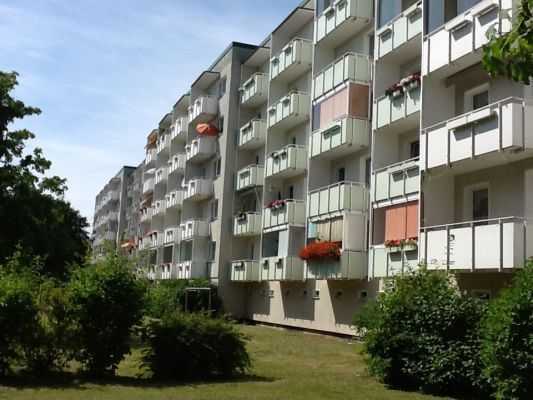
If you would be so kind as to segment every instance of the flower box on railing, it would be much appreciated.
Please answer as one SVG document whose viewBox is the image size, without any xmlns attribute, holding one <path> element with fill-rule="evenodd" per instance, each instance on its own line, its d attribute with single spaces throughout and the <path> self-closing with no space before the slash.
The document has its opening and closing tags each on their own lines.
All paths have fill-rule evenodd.
<svg viewBox="0 0 533 400">
<path fill-rule="evenodd" d="M 320 241 L 316 241 L 306 245 L 299 253 L 299 257 L 303 260 L 308 261 L 318 261 L 328 259 L 339 260 L 341 253 L 342 242 Z"/>
</svg>

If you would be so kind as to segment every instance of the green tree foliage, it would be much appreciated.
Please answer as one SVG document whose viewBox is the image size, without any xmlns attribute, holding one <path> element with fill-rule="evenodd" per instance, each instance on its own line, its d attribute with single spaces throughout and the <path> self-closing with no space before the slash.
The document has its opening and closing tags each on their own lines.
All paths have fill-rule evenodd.
<svg viewBox="0 0 533 400">
<path fill-rule="evenodd" d="M 211 318 L 202 314 L 173 313 L 161 319 L 155 319 L 147 318 L 140 330 L 141 338 L 146 347 L 143 357 L 143 367 L 150 369 L 155 379 L 173 379 L 185 381 L 215 378 L 229 378 L 246 373 L 250 366 L 250 359 L 245 346 L 245 337 L 236 329 L 234 325 L 224 320 Z"/>
<path fill-rule="evenodd" d="M 356 316 L 356 324 L 364 333 L 365 348 L 367 353 L 370 371 L 386 383 L 400 388 L 419 389 L 427 392 L 453 394 L 471 392 L 480 387 L 481 366 L 479 359 L 480 341 L 478 335 L 478 329 L 484 308 L 482 302 L 461 295 L 450 281 L 449 277 L 442 273 L 429 272 L 423 268 L 419 272 L 395 278 L 392 286 L 373 303 L 369 304 L 360 315 Z"/>
<path fill-rule="evenodd" d="M 531 399 L 533 391 L 533 261 L 524 270 L 517 273 L 510 288 L 506 289 L 490 304 L 487 315 L 482 324 L 482 358 L 484 365 L 484 374 L 495 391 L 496 399 L 506 400 Z"/>
<path fill-rule="evenodd" d="M 80 269 L 75 271 L 67 288 L 69 299 L 69 310 L 68 314 L 73 324 L 74 356 L 88 373 L 95 376 L 112 375 L 120 362 L 130 350 L 130 336 L 133 326 L 139 322 L 142 313 L 145 287 L 143 283 L 135 278 L 131 267 L 126 259 L 114 254 L 108 254 L 104 260 L 93 266 Z"/>
<path fill-rule="evenodd" d="M 521 82 L 527 85 L 533 76 L 533 0 L 521 0 L 516 19 L 514 20 L 512 29 L 508 34 L 499 35 L 495 28 L 490 41 L 484 48 L 483 61 L 483 66 L 491 76 L 503 76 L 518 82 Z M 509 19 L 509 15 L 505 18 Z"/>
<path fill-rule="evenodd" d="M 39 109 L 26 106 L 23 102 L 12 97 L 11 93 L 18 84 L 16 73 L 0 72 L 0 222 L 0 262 L 7 260 L 14 252 L 16 245 L 21 244 L 26 253 L 42 257 L 42 272 L 52 276 L 64 278 L 69 264 L 82 262 L 87 252 L 88 244 L 88 236 L 85 230 L 88 226 L 87 221 L 62 198 L 66 189 L 65 180 L 55 176 L 50 177 L 44 176 L 52 164 L 44 157 L 41 148 L 35 148 L 32 153 L 26 150 L 27 141 L 35 138 L 34 134 L 25 129 L 9 130 L 13 123 L 26 117 L 41 114 Z"/>
</svg>

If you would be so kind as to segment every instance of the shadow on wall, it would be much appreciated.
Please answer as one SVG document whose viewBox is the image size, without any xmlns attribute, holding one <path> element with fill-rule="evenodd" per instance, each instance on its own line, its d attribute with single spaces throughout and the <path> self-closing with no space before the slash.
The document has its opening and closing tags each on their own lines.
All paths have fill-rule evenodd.
<svg viewBox="0 0 533 400">
<path fill-rule="evenodd" d="M 313 281 L 309 281 L 305 282 L 282 282 L 280 285 L 282 293 L 282 300 L 285 319 L 296 319 L 312 321 L 315 319 L 315 301 L 313 298 L 313 293 L 315 286 Z"/>
<path fill-rule="evenodd" d="M 328 280 L 328 289 L 331 300 L 333 313 L 336 324 L 352 325 L 356 313 L 358 313 L 368 300 L 375 297 L 378 290 L 378 281 L 371 281 L 371 282 L 355 280 L 346 281 L 338 280 Z"/>
</svg>

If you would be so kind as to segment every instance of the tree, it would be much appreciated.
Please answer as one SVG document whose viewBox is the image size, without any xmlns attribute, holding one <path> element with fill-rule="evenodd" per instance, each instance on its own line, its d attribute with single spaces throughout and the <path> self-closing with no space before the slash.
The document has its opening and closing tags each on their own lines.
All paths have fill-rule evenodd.
<svg viewBox="0 0 533 400">
<path fill-rule="evenodd" d="M 35 148 L 32 153 L 26 150 L 26 142 L 36 137 L 33 133 L 25 129 L 9 131 L 11 124 L 27 116 L 38 115 L 41 111 L 37 108 L 26 106 L 23 102 L 12 97 L 11 93 L 18 84 L 16 72 L 6 73 L 0 71 L 0 222 L 0 263 L 11 257 L 17 245 L 21 245 L 26 253 L 40 256 L 43 261 L 43 272 L 49 275 L 64 278 L 69 264 L 81 263 L 86 255 L 88 247 L 87 221 L 62 198 L 66 188 L 65 180 L 57 176 L 44 176 L 52 164 L 44 157 L 41 148 Z"/>
<path fill-rule="evenodd" d="M 518 82 L 528 85 L 533 77 L 533 0 L 522 0 L 510 32 L 500 36 L 493 28 L 491 40 L 484 48 L 484 52 L 482 61 L 485 69 L 492 76 L 503 76 Z"/>
</svg>

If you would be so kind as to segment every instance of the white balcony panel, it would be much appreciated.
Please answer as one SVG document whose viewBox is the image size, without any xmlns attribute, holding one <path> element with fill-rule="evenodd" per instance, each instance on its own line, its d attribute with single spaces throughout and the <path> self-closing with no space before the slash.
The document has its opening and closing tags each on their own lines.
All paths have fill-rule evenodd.
<svg viewBox="0 0 533 400">
<path fill-rule="evenodd" d="M 176 190 L 169 193 L 165 196 L 167 212 L 168 211 L 177 209 L 181 209 L 185 195 L 185 191 L 183 190 Z"/>
<path fill-rule="evenodd" d="M 190 220 L 185 222 L 180 225 L 181 234 L 181 240 L 191 240 L 195 238 L 204 237 L 208 237 L 210 233 L 210 225 L 207 221 L 199 220 Z"/>
<path fill-rule="evenodd" d="M 376 58 L 379 59 L 401 47 L 422 33 L 423 22 L 422 7 L 422 1 L 419 1 L 408 8 L 376 32 Z M 416 46 L 420 47 L 419 43 L 416 43 Z"/>
<path fill-rule="evenodd" d="M 516 3 L 512 0 L 484 0 L 449 21 L 438 29 L 432 32 L 424 38 L 423 46 L 422 73 L 426 75 L 446 67 L 446 75 L 450 75 L 481 61 L 481 53 L 477 51 L 489 42 L 489 38 L 487 34 L 491 32 L 491 28 L 496 27 L 502 35 L 509 32 L 512 26 L 511 19 L 516 13 Z"/>
<path fill-rule="evenodd" d="M 213 196 L 214 191 L 213 182 L 211 179 L 194 179 L 187 182 L 187 188 L 186 188 L 184 200 L 197 201 L 202 201 L 207 199 Z"/>
<path fill-rule="evenodd" d="M 176 279 L 180 280 L 184 280 L 200 278 L 207 278 L 207 262 L 184 261 L 176 264 Z"/>
<path fill-rule="evenodd" d="M 155 185 L 166 183 L 168 176 L 168 168 L 166 167 L 162 167 L 158 169 L 157 168 L 155 175 Z"/>
<path fill-rule="evenodd" d="M 310 153 L 311 158 L 319 157 L 330 158 L 342 157 L 368 147 L 370 139 L 370 124 L 369 120 L 350 117 L 347 117 L 342 119 L 334 121 L 326 128 L 312 132 L 310 140 Z"/>
<path fill-rule="evenodd" d="M 299 258 L 294 256 L 292 257 L 277 257 L 262 258 L 260 267 L 261 281 L 304 281 L 304 262 Z"/>
<path fill-rule="evenodd" d="M 260 265 L 259 261 L 249 260 L 241 260 L 239 261 L 233 261 L 231 265 L 231 275 L 230 279 L 234 282 L 255 282 L 260 281 Z"/>
<path fill-rule="evenodd" d="M 146 179 L 143 184 L 143 194 L 147 194 L 152 192 L 154 190 L 154 186 L 155 182 L 154 183 L 154 178 L 148 178 L 150 179 Z"/>
<path fill-rule="evenodd" d="M 159 137 L 157 141 L 157 152 L 159 156 L 162 156 L 165 151 L 167 154 L 170 146 L 170 138 L 168 135 L 164 135 L 160 137 Z"/>
<path fill-rule="evenodd" d="M 308 198 L 308 217 L 313 220 L 322 216 L 329 218 L 336 216 L 345 212 L 366 212 L 368 208 L 369 196 L 369 192 L 365 185 L 360 183 L 341 182 L 310 192 Z"/>
<path fill-rule="evenodd" d="M 424 130 L 421 136 L 421 167 L 426 170 L 451 165 L 462 161 L 480 157 L 494 152 L 509 151 L 533 147 L 533 135 L 526 134 L 533 126 L 533 105 L 526 104 L 522 99 L 510 98 L 462 115 L 428 128 Z M 484 163 L 480 168 L 488 168 Z"/>
<path fill-rule="evenodd" d="M 155 148 L 152 148 L 147 150 L 145 160 L 145 167 L 151 166 L 156 161 L 157 157 L 157 152 Z"/>
<path fill-rule="evenodd" d="M 374 171 L 373 176 L 373 197 L 374 207 L 379 207 L 413 200 L 418 198 L 418 194 L 420 189 L 420 178 L 419 163 L 418 159 L 411 159 Z"/>
<path fill-rule="evenodd" d="M 168 173 L 170 174 L 179 173 L 183 173 L 185 169 L 186 158 L 186 154 L 176 154 L 169 160 L 168 167 Z"/>
<path fill-rule="evenodd" d="M 218 98 L 215 96 L 201 96 L 195 100 L 193 104 L 188 108 L 189 119 L 189 123 L 193 124 L 212 121 L 218 114 Z"/>
<path fill-rule="evenodd" d="M 238 171 L 237 175 L 236 190 L 239 191 L 248 189 L 263 185 L 264 175 L 264 167 L 260 165 L 250 165 Z"/>
<path fill-rule="evenodd" d="M 525 220 L 520 218 L 511 217 L 483 221 L 467 222 L 434 227 L 421 228 L 420 246 L 421 260 L 429 269 L 452 270 L 458 271 L 463 270 L 469 271 L 478 270 L 496 270 L 511 269 L 523 266 L 527 257 L 532 255 L 526 253 L 526 234 L 528 230 Z"/>
<path fill-rule="evenodd" d="M 294 200 L 285 200 L 285 204 L 281 207 L 275 208 L 270 208 L 268 207 L 263 210 L 263 229 L 266 231 L 273 231 L 286 229 L 289 226 L 305 226 L 305 202 Z"/>
<path fill-rule="evenodd" d="M 243 84 L 240 90 L 241 94 L 241 105 L 245 107 L 256 107 L 267 102 L 268 96 L 268 78 L 267 74 L 263 73 L 255 73 Z"/>
<path fill-rule="evenodd" d="M 172 126 L 171 129 L 171 141 L 174 141 L 181 142 L 185 141 L 187 136 L 188 130 L 188 118 L 184 117 L 179 117 Z"/>
<path fill-rule="evenodd" d="M 286 81 L 287 82 L 292 81 L 311 69 L 312 63 L 312 42 L 305 39 L 298 38 L 293 40 L 282 49 L 280 53 L 272 58 L 270 64 L 270 80 Z"/>
<path fill-rule="evenodd" d="M 179 227 L 173 227 L 165 230 L 164 243 L 166 245 L 174 244 L 175 243 L 179 243 L 181 231 Z"/>
<path fill-rule="evenodd" d="M 216 152 L 216 138 L 212 137 L 199 137 L 193 140 L 192 140 L 190 144 L 186 146 L 186 160 L 192 162 L 202 162 L 214 156 Z"/>
<path fill-rule="evenodd" d="M 141 223 L 146 223 L 151 221 L 152 215 L 152 208 L 150 207 L 146 208 L 145 208 L 140 211 L 140 219 Z"/>
<path fill-rule="evenodd" d="M 369 84 L 371 80 L 372 61 L 368 55 L 353 53 L 347 53 L 335 61 L 314 77 L 314 90 L 313 97 L 315 100 L 320 97 L 327 94 L 337 87 L 345 82 L 350 81 L 367 84 Z"/>
<path fill-rule="evenodd" d="M 278 101 L 268 109 L 268 127 L 288 130 L 308 120 L 310 115 L 310 97 L 307 93 L 292 92 Z"/>
<path fill-rule="evenodd" d="M 261 234 L 261 220 L 262 218 L 261 213 L 247 212 L 237 216 L 234 219 L 234 236 L 256 236 Z"/>
<path fill-rule="evenodd" d="M 241 128 L 239 135 L 239 148 L 242 150 L 252 150 L 260 148 L 264 145 L 266 136 L 267 124 L 265 120 L 253 119 L 248 123 Z"/>
<path fill-rule="evenodd" d="M 339 259 L 337 260 L 332 259 L 321 261 L 307 261 L 307 279 L 326 280 L 361 280 L 366 278 L 367 274 L 367 253 L 359 251 L 343 250 Z"/>
<path fill-rule="evenodd" d="M 335 0 L 330 7 L 326 8 L 315 20 L 315 43 L 321 42 L 331 46 L 336 47 L 344 42 L 349 38 L 353 36 L 369 24 L 373 18 L 373 6 L 371 0 Z"/>
<path fill-rule="evenodd" d="M 374 246 L 369 249 L 368 264 L 368 278 L 371 279 L 387 278 L 412 271 L 418 267 L 418 249 L 413 249 L 397 251 L 392 251 L 384 246 Z"/>
<path fill-rule="evenodd" d="M 374 121 L 376 129 L 396 129 L 398 132 L 416 128 L 419 123 L 418 113 L 420 110 L 420 86 L 407 90 L 401 95 L 397 97 L 387 96 L 383 96 L 377 99 L 375 103 L 375 116 Z"/>
<path fill-rule="evenodd" d="M 305 146 L 293 145 L 289 145 L 275 152 L 268 156 L 266 166 L 266 177 L 287 178 L 299 175 L 304 173 L 307 167 L 307 152 Z"/>
<path fill-rule="evenodd" d="M 153 219 L 155 217 L 160 217 L 164 216 L 166 209 L 166 200 L 158 200 L 154 202 L 152 215 Z"/>
</svg>

